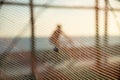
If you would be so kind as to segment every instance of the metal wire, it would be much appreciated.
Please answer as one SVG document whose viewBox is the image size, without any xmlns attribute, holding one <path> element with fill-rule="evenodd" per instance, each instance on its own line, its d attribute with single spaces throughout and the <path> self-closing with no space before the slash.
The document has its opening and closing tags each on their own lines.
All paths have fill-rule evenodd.
<svg viewBox="0 0 120 80">
<path fill-rule="evenodd" d="M 33 60 L 33 64 L 34 63 L 37 65 L 33 68 L 36 70 L 34 73 L 37 80 L 75 80 L 94 80 L 98 79 L 105 80 L 115 80 L 119 79 L 119 68 L 118 63 L 106 63 L 106 62 L 110 62 L 108 61 L 108 57 L 111 57 L 111 54 L 115 54 L 119 55 L 120 50 L 120 46 L 112 45 L 114 46 L 109 45 L 108 38 L 108 32 L 107 27 L 108 29 L 107 16 L 107 9 L 103 9 L 106 11 L 105 14 L 105 30 L 104 43 L 100 41 L 99 28 L 99 10 L 100 10 L 98 2 L 100 0 L 96 0 L 95 11 L 96 15 L 95 19 L 96 25 L 95 27 L 96 31 L 95 42 L 95 46 L 92 46 L 88 47 L 83 43 L 87 43 L 88 42 L 87 38 L 86 40 L 76 41 L 82 45 L 82 47 L 77 47 L 73 44 L 69 44 L 73 47 L 70 48 L 66 45 L 70 43 L 67 41 L 65 42 L 65 46 L 62 48 L 60 48 L 60 53 L 53 52 L 52 50 L 38 51 L 35 50 L 36 56 L 34 57 L 38 59 L 37 60 Z M 25 76 L 21 77 L 16 77 L 12 79 L 14 80 L 30 80 L 29 76 Z M 11 44 L 10 46 L 10 50 L 6 51 L 7 52 L 8 52 L 13 49 L 11 47 L 12 45 L 12 47 L 16 45 L 19 40 L 13 40 L 13 42 L 15 45 Z M 14 68 L 18 68 L 19 70 L 20 66 L 16 63 L 13 64 L 13 63 L 5 62 L 6 65 L 8 64 L 12 64 L 14 65 Z M 88 64 L 92 62 L 89 62 L 89 59 L 95 61 L 95 64 L 96 66 L 86 65 Z M 107 1 L 105 1 L 106 3 L 106 8 L 108 7 L 107 5 Z M 34 40 L 33 42 L 35 42 L 35 40 L 33 38 L 30 40 Z M 69 64 L 66 68 L 66 63 Z M 35 48 L 33 45 L 31 48 Z M 62 58 L 63 59 L 59 61 L 60 58 Z M 63 68 L 61 70 L 61 64 Z M 103 60 L 106 59 L 106 61 L 104 62 Z M 5 66 L 2 68 L 6 68 L 7 67 Z M 106 42 L 107 44 L 109 46 L 106 46 Z M 103 58 L 104 56 L 108 56 L 104 58 Z M 17 37 L 21 36 L 21 34 L 18 36 Z M 33 35 L 34 35 L 34 33 L 32 33 Z M 17 60 L 14 61 L 17 62 Z M 22 73 L 21 73 L 21 74 L 25 75 Z M 25 32 L 20 32 L 23 33 Z M 78 68 L 77 65 L 79 66 Z M 118 40 L 117 42 L 119 42 Z M 29 55 L 28 57 L 30 57 Z M 88 61 L 89 63 L 87 63 Z M 102 63 L 103 61 L 104 63 Z M 81 64 L 79 65 L 77 64 Z M 38 67 L 39 65 L 39 69 Z M 1 80 L 1 76 L 0 78 Z M 84 67 L 81 67 L 82 66 Z"/>
<path fill-rule="evenodd" d="M 108 4 L 111 9 L 110 11 L 111 11 L 115 19 L 115 21 L 118 27 L 118 28 L 120 32 L 120 24 L 117 18 L 117 14 L 116 16 L 115 11 L 113 7 L 111 5 L 109 0 L 108 3 Z"/>
<path fill-rule="evenodd" d="M 22 39 L 17 39 L 24 34 L 28 29 L 29 27 L 28 28 L 30 21 L 29 19 L 28 25 L 27 23 L 23 28 L 18 34 L 18 35 L 15 36 L 15 37 L 5 51 L 4 50 L 2 54 L 3 56 L 4 57 L 0 57 L 3 59 L 7 53 L 11 52 L 11 51 L 14 47 L 15 45 L 16 47 L 17 43 Z M 39 16 L 43 13 L 41 12 L 45 12 L 43 11 L 47 8 L 44 8 L 43 10 L 37 13 L 39 13 L 39 14 L 35 16 L 35 22 L 37 20 L 38 16 Z M 51 3 L 51 1 L 50 1 L 45 4 L 47 4 Z M 11 20 L 10 19 L 10 21 L 11 21 Z"/>
</svg>

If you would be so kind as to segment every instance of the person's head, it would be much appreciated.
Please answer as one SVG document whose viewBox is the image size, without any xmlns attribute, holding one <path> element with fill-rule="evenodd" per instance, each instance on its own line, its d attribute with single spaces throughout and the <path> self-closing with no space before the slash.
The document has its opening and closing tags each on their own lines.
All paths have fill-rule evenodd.
<svg viewBox="0 0 120 80">
<path fill-rule="evenodd" d="M 57 29 L 61 29 L 61 25 L 59 23 L 57 26 Z"/>
</svg>

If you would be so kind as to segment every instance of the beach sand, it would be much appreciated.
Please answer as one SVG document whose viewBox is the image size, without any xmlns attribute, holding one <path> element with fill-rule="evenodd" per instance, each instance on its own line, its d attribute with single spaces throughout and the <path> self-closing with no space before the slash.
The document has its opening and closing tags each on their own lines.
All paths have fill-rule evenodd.
<svg viewBox="0 0 120 80">
<path fill-rule="evenodd" d="M 48 50 L 36 51 L 35 58 L 35 66 L 34 73 L 37 80 L 76 80 L 85 80 L 90 79 L 90 80 L 94 79 L 94 80 L 98 79 L 107 80 L 115 80 L 120 78 L 119 73 L 120 75 L 120 55 L 111 55 L 113 54 L 107 55 L 102 55 L 101 59 L 100 65 L 96 63 L 96 57 L 98 52 L 96 52 L 95 48 L 89 47 L 85 47 L 87 48 L 71 48 L 63 50 L 61 48 L 59 53 L 55 52 L 52 50 Z M 8 80 L 10 79 L 15 80 L 30 80 L 31 76 L 31 57 L 30 52 L 20 52 L 16 53 L 9 53 L 2 62 L 1 73 L 3 75 L 5 75 L 5 77 L 9 77 L 9 79 L 3 79 L 4 80 Z M 1 79 L 2 79 L 2 77 L 0 75 Z M 102 52 L 100 53 L 102 54 Z M 105 61 L 106 60 L 108 61 Z"/>
</svg>

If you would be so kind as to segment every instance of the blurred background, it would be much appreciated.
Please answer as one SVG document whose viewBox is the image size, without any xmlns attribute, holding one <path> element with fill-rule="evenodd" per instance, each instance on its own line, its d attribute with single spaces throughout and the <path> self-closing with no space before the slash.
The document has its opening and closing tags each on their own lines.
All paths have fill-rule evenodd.
<svg viewBox="0 0 120 80">
<path fill-rule="evenodd" d="M 120 78 L 119 73 L 120 75 L 120 0 L 1 0 L 0 3 L 0 66 L 0 80 L 7 80 L 9 79 L 14 80 L 51 80 L 49 79 L 58 80 L 56 79 L 66 80 L 66 78 L 69 80 L 77 80 L 82 79 L 80 80 L 95 79 L 110 79 L 115 80 Z M 62 29 L 72 40 L 74 44 L 71 45 L 62 35 L 61 39 L 62 49 L 60 49 L 60 54 L 53 51 L 54 46 L 49 42 L 49 38 L 53 32 L 56 28 L 57 24 L 62 25 Z M 69 64 L 74 63 L 71 65 Z"/>
</svg>

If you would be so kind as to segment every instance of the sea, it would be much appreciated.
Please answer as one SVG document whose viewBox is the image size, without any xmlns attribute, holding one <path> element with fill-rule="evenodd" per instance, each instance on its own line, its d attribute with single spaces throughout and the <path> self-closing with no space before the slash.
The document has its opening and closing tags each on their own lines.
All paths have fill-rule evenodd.
<svg viewBox="0 0 120 80">
<path fill-rule="evenodd" d="M 4 51 L 15 52 L 26 51 L 30 51 L 31 49 L 31 38 L 0 38 L 0 53 L 1 55 Z M 60 39 L 61 43 L 61 46 L 66 47 L 74 47 L 72 46 L 76 47 L 89 46 L 95 46 L 96 42 L 96 38 L 94 37 L 72 37 L 71 39 L 72 41 L 72 45 L 66 38 L 62 38 Z M 51 43 L 50 42 L 48 37 L 37 37 L 37 39 L 36 37 L 34 41 L 35 43 L 35 49 L 38 50 L 42 50 L 51 49 L 55 46 Z M 108 37 L 106 41 L 107 41 L 108 44 L 113 45 L 120 45 L 120 36 L 112 36 Z M 99 40 L 100 45 L 104 45 L 104 37 L 100 37 Z"/>
</svg>

